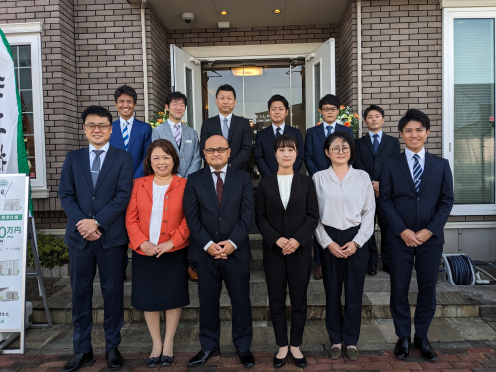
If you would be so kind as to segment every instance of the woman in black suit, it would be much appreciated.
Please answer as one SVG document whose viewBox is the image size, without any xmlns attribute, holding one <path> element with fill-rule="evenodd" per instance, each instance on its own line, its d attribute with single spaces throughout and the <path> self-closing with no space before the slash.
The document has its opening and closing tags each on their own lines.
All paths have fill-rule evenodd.
<svg viewBox="0 0 496 372">
<path fill-rule="evenodd" d="M 315 187 L 311 177 L 293 172 L 293 165 L 297 156 L 297 141 L 292 135 L 284 134 L 275 140 L 274 149 L 279 168 L 277 172 L 261 180 L 258 187 L 255 214 L 256 223 L 263 238 L 263 259 L 268 291 L 269 307 L 277 344 L 280 351 L 274 356 L 274 367 L 282 367 L 285 363 L 288 352 L 289 354 L 286 317 L 286 288 L 288 284 L 291 304 L 291 321 L 290 340 L 291 352 L 297 366 L 302 367 L 306 366 L 306 360 L 300 350 L 307 311 L 307 289 L 311 275 L 312 259 L 313 234 L 318 224 L 319 209 Z"/>
</svg>

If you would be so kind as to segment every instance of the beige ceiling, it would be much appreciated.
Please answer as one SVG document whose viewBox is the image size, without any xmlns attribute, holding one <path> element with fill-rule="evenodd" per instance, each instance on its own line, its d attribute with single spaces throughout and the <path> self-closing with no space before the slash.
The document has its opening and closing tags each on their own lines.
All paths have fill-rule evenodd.
<svg viewBox="0 0 496 372">
<path fill-rule="evenodd" d="M 230 27 L 247 27 L 321 24 L 339 23 L 349 0 L 178 0 L 146 0 L 156 11 L 165 25 L 169 29 L 217 28 L 217 21 L 230 22 Z M 185 12 L 195 13 L 195 20 L 188 24 L 183 21 L 181 15 Z M 278 14 L 273 13 L 274 8 L 283 11 Z M 220 12 L 225 10 L 229 13 L 223 17 Z M 137 0 L 127 0 L 133 3 Z"/>
</svg>

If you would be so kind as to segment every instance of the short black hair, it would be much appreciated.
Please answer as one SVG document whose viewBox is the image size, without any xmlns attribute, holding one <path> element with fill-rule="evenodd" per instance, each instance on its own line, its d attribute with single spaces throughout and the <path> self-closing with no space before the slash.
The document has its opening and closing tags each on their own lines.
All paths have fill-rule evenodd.
<svg viewBox="0 0 496 372">
<path fill-rule="evenodd" d="M 340 106 L 340 101 L 338 97 L 334 95 L 330 94 L 328 94 L 326 95 L 320 99 L 319 104 L 319 109 L 323 109 L 321 108 L 326 104 L 332 105 L 337 107 L 339 110 Z"/>
<path fill-rule="evenodd" d="M 100 106 L 96 106 L 92 105 L 94 106 L 90 106 L 83 111 L 82 116 L 83 124 L 84 124 L 88 115 L 96 115 L 100 117 L 107 117 L 107 118 L 111 124 L 113 120 L 112 118 L 112 114 L 106 109 Z"/>
<path fill-rule="evenodd" d="M 268 102 L 268 109 L 270 112 L 271 105 L 274 101 L 275 102 L 279 101 L 283 103 L 287 111 L 289 108 L 289 104 L 286 98 L 281 95 L 277 94 L 271 97 Z"/>
<path fill-rule="evenodd" d="M 276 140 L 274 144 L 274 149 L 275 153 L 279 148 L 289 147 L 294 149 L 298 152 L 297 145 L 297 141 L 295 137 L 290 134 L 281 134 Z"/>
<path fill-rule="evenodd" d="M 222 84 L 224 85 L 219 86 L 216 92 L 216 97 L 215 95 L 216 99 L 220 91 L 225 91 L 232 92 L 234 96 L 234 99 L 236 99 L 236 93 L 234 89 L 231 85 L 227 84 Z"/>
<path fill-rule="evenodd" d="M 132 97 L 134 101 L 135 105 L 137 102 L 137 94 L 135 90 L 131 86 L 125 85 L 123 85 L 116 89 L 116 90 L 114 94 L 114 98 L 116 103 L 118 99 L 122 94 L 126 94 Z"/>
<path fill-rule="evenodd" d="M 406 111 L 405 116 L 400 119 L 398 126 L 398 131 L 402 132 L 405 126 L 411 121 L 417 121 L 421 123 L 422 127 L 423 127 L 427 130 L 430 130 L 430 120 L 428 116 L 426 114 L 419 110 L 415 109 L 410 109 Z"/>
<path fill-rule="evenodd" d="M 342 139 L 344 141 L 349 144 L 350 150 L 350 158 L 348 162 L 348 163 L 352 165 L 355 160 L 356 155 L 356 151 L 355 147 L 354 140 L 348 133 L 341 131 L 335 131 L 335 132 L 328 136 L 326 139 L 324 146 L 324 154 L 326 150 L 330 152 L 330 146 L 334 140 L 338 139 Z M 330 164 L 330 160 L 328 157 L 329 161 L 329 165 Z"/>
<path fill-rule="evenodd" d="M 186 107 L 187 105 L 187 96 L 182 93 L 178 91 L 176 91 L 168 94 L 165 103 L 165 105 L 169 106 L 172 101 L 172 100 L 176 99 L 177 100 L 183 100 Z"/>
<path fill-rule="evenodd" d="M 364 111 L 363 118 L 365 119 L 371 110 L 372 111 L 378 111 L 384 119 L 385 114 L 383 109 L 380 106 L 376 105 L 371 105 Z"/>
</svg>

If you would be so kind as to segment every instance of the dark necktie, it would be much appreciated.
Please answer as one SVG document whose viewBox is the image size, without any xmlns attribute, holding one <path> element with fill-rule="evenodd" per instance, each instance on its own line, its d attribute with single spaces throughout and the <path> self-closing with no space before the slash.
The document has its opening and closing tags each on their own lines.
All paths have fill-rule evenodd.
<svg viewBox="0 0 496 372">
<path fill-rule="evenodd" d="M 419 162 L 419 155 L 415 153 L 413 157 L 414 159 L 413 174 L 413 178 L 415 186 L 417 192 L 418 194 L 420 184 L 421 182 L 423 170 Z"/>
<path fill-rule="evenodd" d="M 223 190 L 223 182 L 221 177 L 221 173 L 224 173 L 219 171 L 217 173 L 217 171 L 213 173 L 217 176 L 216 188 L 216 192 L 219 205 L 220 207 L 222 198 Z"/>
<path fill-rule="evenodd" d="M 375 154 L 377 154 L 379 146 L 379 142 L 378 139 L 379 135 L 378 134 L 374 134 L 373 137 L 374 138 L 373 142 L 373 146 Z"/>
<path fill-rule="evenodd" d="M 91 172 L 93 184 L 94 188 L 96 185 L 97 181 L 100 170 L 100 155 L 105 151 L 103 150 L 93 150 L 96 156 L 92 163 Z"/>
<path fill-rule="evenodd" d="M 332 128 L 332 126 L 327 126 L 326 129 L 327 132 L 326 137 L 327 137 L 331 134 Z"/>
<path fill-rule="evenodd" d="M 277 139 L 281 134 L 281 129 L 279 126 L 276 130 L 275 138 Z"/>
</svg>

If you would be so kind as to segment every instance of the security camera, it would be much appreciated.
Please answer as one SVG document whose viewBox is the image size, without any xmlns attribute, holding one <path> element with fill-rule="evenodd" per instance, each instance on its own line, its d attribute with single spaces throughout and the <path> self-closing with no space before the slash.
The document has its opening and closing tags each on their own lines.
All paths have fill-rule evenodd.
<svg viewBox="0 0 496 372">
<path fill-rule="evenodd" d="M 182 13 L 182 18 L 187 24 L 191 23 L 194 19 L 194 15 L 193 13 L 185 12 L 187 13 Z"/>
</svg>

